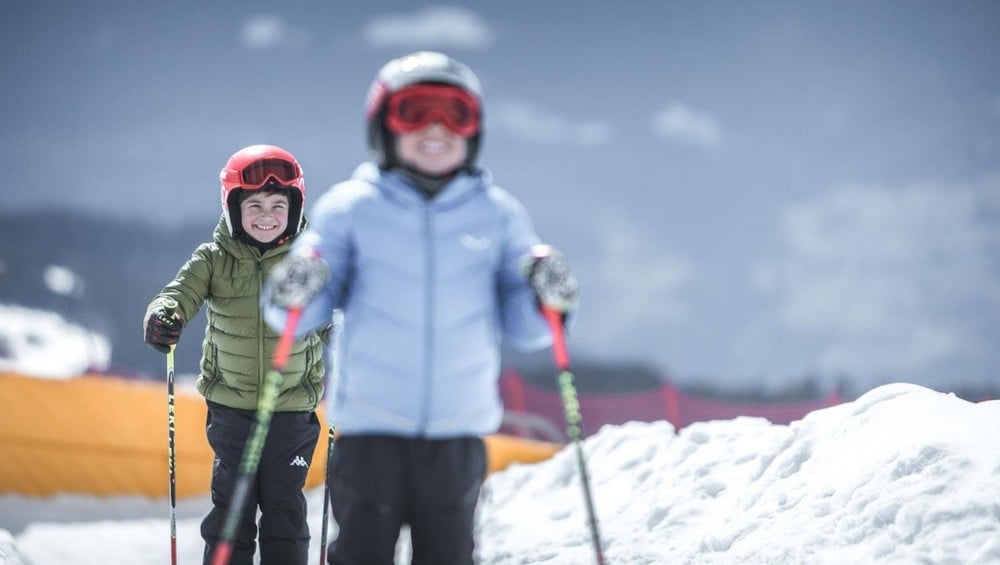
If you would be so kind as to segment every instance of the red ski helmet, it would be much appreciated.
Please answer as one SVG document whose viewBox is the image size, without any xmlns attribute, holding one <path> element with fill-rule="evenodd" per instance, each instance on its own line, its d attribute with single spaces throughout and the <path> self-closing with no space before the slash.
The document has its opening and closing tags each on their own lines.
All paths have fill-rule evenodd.
<svg viewBox="0 0 1000 565">
<path fill-rule="evenodd" d="M 231 236 L 242 231 L 239 202 L 240 190 L 256 190 L 266 187 L 279 187 L 287 189 L 289 201 L 288 227 L 285 234 L 292 235 L 296 234 L 304 227 L 305 183 L 302 168 L 293 155 L 284 149 L 271 145 L 262 144 L 249 146 L 239 150 L 230 157 L 220 173 L 222 210 Z"/>
<path fill-rule="evenodd" d="M 478 102 L 479 114 L 476 120 L 480 125 L 479 130 L 467 139 L 467 158 L 463 166 L 468 169 L 475 163 L 481 142 L 482 128 L 482 90 L 478 78 L 468 66 L 442 53 L 430 51 L 421 51 L 391 60 L 380 69 L 370 86 L 366 98 L 364 110 L 367 124 L 368 145 L 379 168 L 389 168 L 398 164 L 395 154 L 394 134 L 388 130 L 385 123 L 388 99 L 393 93 L 415 84 L 441 84 L 455 86 L 472 96 Z"/>
</svg>

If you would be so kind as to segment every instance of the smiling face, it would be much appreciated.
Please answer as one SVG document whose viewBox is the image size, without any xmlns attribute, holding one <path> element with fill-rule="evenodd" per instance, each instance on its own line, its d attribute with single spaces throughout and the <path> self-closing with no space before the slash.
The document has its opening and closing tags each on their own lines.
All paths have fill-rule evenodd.
<svg viewBox="0 0 1000 565">
<path fill-rule="evenodd" d="M 402 164 L 420 173 L 433 177 L 445 176 L 454 172 L 465 162 L 467 154 L 467 140 L 451 131 L 438 121 L 412 133 L 397 134 L 396 151 L 398 158 Z"/>
<path fill-rule="evenodd" d="M 240 204 L 241 221 L 243 229 L 250 237 L 262 243 L 270 243 L 284 233 L 288 224 L 289 200 L 286 194 L 278 192 L 267 193 L 261 190 L 253 190 Z"/>
</svg>

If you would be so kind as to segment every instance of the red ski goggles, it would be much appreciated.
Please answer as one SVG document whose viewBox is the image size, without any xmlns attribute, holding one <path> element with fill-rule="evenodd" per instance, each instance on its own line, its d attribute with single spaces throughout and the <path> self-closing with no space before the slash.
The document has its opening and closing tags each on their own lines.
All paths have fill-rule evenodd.
<svg viewBox="0 0 1000 565">
<path fill-rule="evenodd" d="M 480 112 L 479 101 L 471 94 L 455 86 L 427 84 L 419 84 L 399 90 L 389 96 L 386 118 L 386 124 L 390 131 L 399 134 L 412 133 L 438 121 L 455 134 L 467 138 L 476 134 L 480 127 Z"/>
<path fill-rule="evenodd" d="M 222 182 L 226 189 L 242 188 L 247 189 L 259 189 L 271 180 L 285 186 L 300 186 L 303 176 L 301 168 L 295 163 L 280 159 L 263 159 L 252 163 L 240 170 L 227 169 L 223 171 Z"/>
</svg>

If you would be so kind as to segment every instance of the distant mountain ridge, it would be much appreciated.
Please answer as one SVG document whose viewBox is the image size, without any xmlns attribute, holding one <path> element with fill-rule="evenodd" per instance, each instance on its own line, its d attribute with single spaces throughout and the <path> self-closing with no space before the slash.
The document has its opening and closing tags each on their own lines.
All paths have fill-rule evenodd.
<svg viewBox="0 0 1000 565">
<path fill-rule="evenodd" d="M 0 250 L 0 302 L 57 312 L 67 319 L 105 335 L 112 345 L 111 373 L 154 379 L 165 379 L 164 357 L 143 343 L 141 323 L 147 303 L 174 275 L 199 244 L 209 240 L 219 217 L 209 215 L 168 228 L 139 220 L 76 214 L 63 209 L 18 213 L 0 213 L 0 241 L 6 242 Z M 665 377 L 652 368 L 635 363 L 594 363 L 578 355 L 575 364 L 581 390 L 603 391 L 647 388 Z M 176 351 L 176 370 L 179 375 L 197 373 L 206 318 L 203 312 L 188 324 Z M 527 354 L 504 350 L 505 362 L 517 366 L 528 379 L 544 385 L 555 386 L 551 366 L 551 354 L 547 350 Z M 78 297 L 57 294 L 48 288 L 43 280 L 45 268 L 54 265 L 68 268 L 83 280 L 84 286 Z"/>
<path fill-rule="evenodd" d="M 74 214 L 63 209 L 31 212 L 0 213 L 0 286 L 0 302 L 53 311 L 76 323 L 105 335 L 112 345 L 112 371 L 147 377 L 161 377 L 164 370 L 164 357 L 149 348 L 142 341 L 141 322 L 148 300 L 172 278 L 198 244 L 209 239 L 218 217 L 209 216 L 172 227 L 163 227 L 133 219 Z M 44 278 L 46 268 L 55 265 L 71 269 L 84 283 L 77 297 L 59 294 L 47 288 Z M 183 336 L 176 354 L 177 373 L 196 373 L 202 332 L 197 329 Z M 193 328 L 203 327 L 203 321 L 193 321 Z"/>
<path fill-rule="evenodd" d="M 0 212 L 0 303 L 52 311 L 77 324 L 105 336 L 112 346 L 110 374 L 165 380 L 165 357 L 144 344 L 141 324 L 147 303 L 173 276 L 200 243 L 209 240 L 219 217 L 207 213 L 171 227 L 129 218 L 82 215 L 63 210 L 44 210 L 29 212 Z M 579 392 L 606 393 L 641 390 L 655 387 L 660 380 L 673 380 L 667 372 L 642 362 L 627 359 L 605 360 L 582 349 L 574 351 L 574 372 Z M 808 379 L 792 382 L 784 390 L 756 390 L 751 383 L 738 390 L 723 389 L 706 380 L 684 387 L 691 392 L 717 398 L 729 397 L 761 401 L 818 398 L 830 392 L 822 379 Z M 545 350 L 527 354 L 504 349 L 504 365 L 516 368 L 529 381 L 548 388 L 556 387 L 550 351 Z M 188 324 L 175 353 L 177 375 L 197 374 L 206 319 L 203 311 Z M 49 289 L 44 280 L 45 268 L 55 265 L 70 269 L 84 282 L 83 290 L 75 295 L 58 294 Z M 975 400 L 997 397 L 998 391 L 994 389 L 956 391 L 961 397 Z M 865 391 L 852 389 L 846 375 L 837 387 L 845 398 L 852 398 Z"/>
</svg>

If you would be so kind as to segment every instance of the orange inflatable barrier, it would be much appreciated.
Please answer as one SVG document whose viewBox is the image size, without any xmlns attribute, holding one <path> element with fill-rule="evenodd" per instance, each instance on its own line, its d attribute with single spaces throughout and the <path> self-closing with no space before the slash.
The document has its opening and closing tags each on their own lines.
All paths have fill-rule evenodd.
<svg viewBox="0 0 1000 565">
<path fill-rule="evenodd" d="M 483 437 L 487 452 L 488 474 L 505 469 L 513 463 L 536 463 L 550 458 L 564 446 L 560 444 L 521 438 L 514 436 L 502 434 L 495 434 Z"/>
<path fill-rule="evenodd" d="M 142 495 L 152 497 L 166 496 L 168 489 L 168 425 L 166 383 L 130 380 L 94 375 L 62 380 L 45 379 L 0 372 L 0 494 L 13 493 L 29 496 L 49 496 L 61 493 L 101 495 Z M 203 399 L 194 391 L 175 390 L 175 472 L 177 497 L 207 494 L 214 457 L 205 437 L 206 406 Z M 560 449 L 562 445 L 499 435 L 484 437 L 487 448 L 489 472 L 501 470 L 515 462 L 530 463 L 547 459 Z M 327 452 L 327 435 L 324 430 L 320 437 L 307 480 L 307 488 L 322 486 Z M 327 429 L 323 409 L 318 412 L 323 430 Z"/>
</svg>

